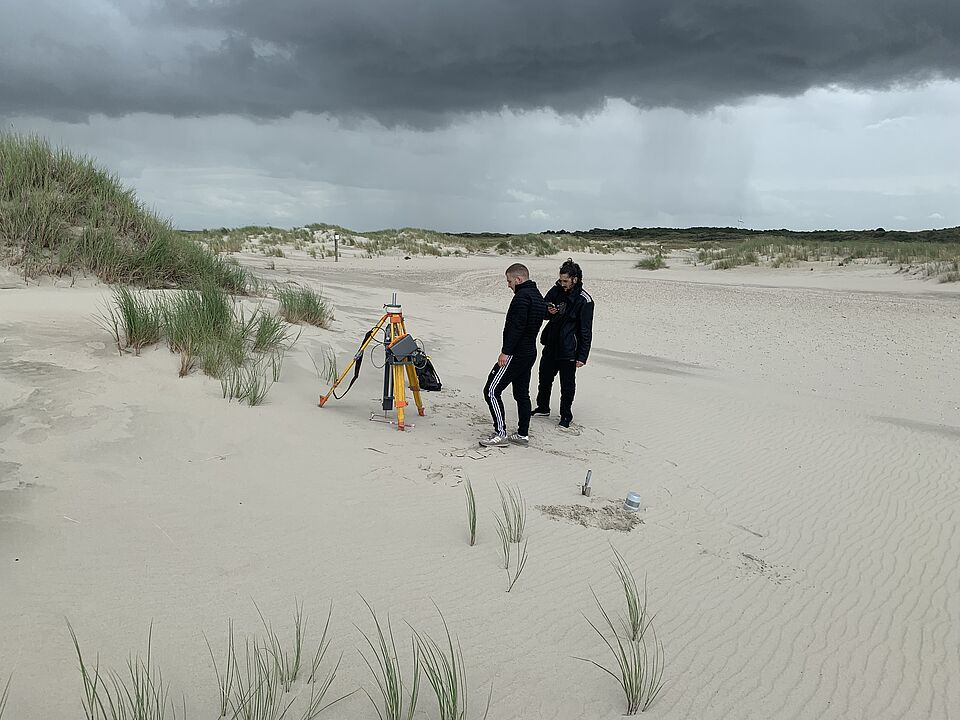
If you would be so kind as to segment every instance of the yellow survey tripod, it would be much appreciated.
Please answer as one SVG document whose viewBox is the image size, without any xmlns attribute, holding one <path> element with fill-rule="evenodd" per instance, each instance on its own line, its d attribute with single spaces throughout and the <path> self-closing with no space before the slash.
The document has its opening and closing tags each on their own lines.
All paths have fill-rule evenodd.
<svg viewBox="0 0 960 720">
<path fill-rule="evenodd" d="M 326 395 L 320 396 L 318 406 L 323 407 L 331 395 L 338 400 L 347 394 L 359 375 L 364 353 L 369 344 L 374 341 L 378 333 L 382 331 L 385 354 L 383 396 L 384 421 L 390 422 L 386 416 L 389 411 L 396 409 L 398 430 L 405 430 L 406 387 L 409 382 L 420 416 L 424 416 L 424 410 L 416 367 L 422 352 L 415 339 L 407 333 L 400 305 L 395 291 L 390 303 L 384 305 L 384 314 L 374 326 L 365 335 L 361 345 L 351 361 L 336 380 Z M 355 366 L 355 371 L 346 391 L 337 397 L 335 390 L 349 372 Z M 371 413 L 371 420 L 377 419 L 375 413 Z"/>
</svg>

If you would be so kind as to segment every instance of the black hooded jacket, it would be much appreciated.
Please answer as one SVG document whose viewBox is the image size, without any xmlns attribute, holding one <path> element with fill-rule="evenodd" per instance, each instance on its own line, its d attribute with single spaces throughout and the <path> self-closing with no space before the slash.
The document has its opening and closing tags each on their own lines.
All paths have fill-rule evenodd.
<svg viewBox="0 0 960 720">
<path fill-rule="evenodd" d="M 544 348 L 544 353 L 558 360 L 574 360 L 586 363 L 592 342 L 592 325 L 595 305 L 592 296 L 578 283 L 567 293 L 557 284 L 548 291 L 545 301 L 555 303 L 561 310 L 555 315 L 546 314 L 547 323 L 542 332 L 540 341 Z"/>
<path fill-rule="evenodd" d="M 506 355 L 523 357 L 536 355 L 536 346 L 537 336 L 546 313 L 546 306 L 543 298 L 534 281 L 528 280 L 517 285 L 514 289 L 515 294 L 511 302 L 506 315 L 503 333 L 503 342 L 501 352 Z"/>
</svg>

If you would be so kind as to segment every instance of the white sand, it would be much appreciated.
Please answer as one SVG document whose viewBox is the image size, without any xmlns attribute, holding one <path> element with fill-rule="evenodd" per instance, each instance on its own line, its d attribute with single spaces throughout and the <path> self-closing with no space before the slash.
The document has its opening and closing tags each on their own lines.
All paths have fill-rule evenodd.
<svg viewBox="0 0 960 720">
<path fill-rule="evenodd" d="M 216 717 L 217 692 L 203 632 L 219 652 L 231 617 L 240 637 L 260 630 L 254 600 L 285 636 L 290 630 L 295 597 L 304 601 L 311 647 L 333 601 L 332 653 L 344 655 L 330 698 L 373 683 L 357 652 L 363 641 L 353 624 L 370 629 L 360 593 L 391 618 L 406 657 L 411 625 L 440 639 L 435 601 L 462 642 L 471 688 L 471 718 L 480 717 L 492 682 L 491 718 L 615 718 L 623 712 L 622 694 L 611 678 L 573 656 L 613 661 L 580 612 L 598 618 L 589 589 L 619 610 L 610 543 L 622 552 L 647 590 L 667 659 L 664 691 L 650 712 L 658 718 L 960 718 L 960 288 L 895 275 L 888 267 L 713 271 L 679 265 L 657 272 L 634 270 L 631 258 L 582 256 L 587 285 L 598 302 L 594 352 L 578 379 L 574 434 L 561 434 L 552 420 L 535 420 L 530 449 L 479 450 L 476 439 L 490 427 L 480 388 L 496 356 L 509 293 L 500 275 L 509 258 L 275 260 L 277 279 L 303 278 L 323 288 L 337 309 L 333 330 L 305 329 L 263 407 L 251 408 L 222 400 L 219 383 L 198 374 L 178 380 L 176 358 L 163 348 L 121 358 L 92 318 L 108 295 L 107 288 L 52 286 L 0 290 L 0 686 L 14 672 L 6 720 L 82 718 L 80 678 L 65 620 L 71 621 L 87 654 L 116 669 L 144 645 L 152 621 L 155 660 L 192 717 Z M 382 376 L 367 357 L 361 378 L 346 399 L 315 406 L 325 389 L 311 362 L 330 344 L 345 364 L 393 289 L 399 290 L 410 332 L 424 340 L 446 387 L 426 395 L 427 413 L 409 433 L 367 419 L 378 408 Z M 519 485 L 528 504 L 528 566 L 509 595 L 494 526 L 498 483 Z M 628 534 L 554 519 L 535 506 L 612 506 L 633 489 L 644 497 L 643 523 Z M 462 479 L 471 478 L 479 505 L 479 542 L 468 547 Z M 358 692 L 322 715 L 349 720 L 376 716 L 366 697 Z M 554 279 L 560 257 L 528 261 L 544 291 Z M 438 716 L 431 690 L 423 683 L 419 718 Z M 593 469 L 593 497 L 583 499 L 577 491 L 587 469 Z"/>
</svg>

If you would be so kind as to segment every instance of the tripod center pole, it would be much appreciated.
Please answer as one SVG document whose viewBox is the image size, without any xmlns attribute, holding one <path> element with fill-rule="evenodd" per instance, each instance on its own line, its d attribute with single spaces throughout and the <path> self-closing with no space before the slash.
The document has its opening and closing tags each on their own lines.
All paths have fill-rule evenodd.
<svg viewBox="0 0 960 720">
<path fill-rule="evenodd" d="M 401 312 L 401 307 L 398 301 L 397 292 L 393 290 L 391 301 L 390 303 L 384 306 L 388 314 L 392 314 L 396 315 Z"/>
</svg>

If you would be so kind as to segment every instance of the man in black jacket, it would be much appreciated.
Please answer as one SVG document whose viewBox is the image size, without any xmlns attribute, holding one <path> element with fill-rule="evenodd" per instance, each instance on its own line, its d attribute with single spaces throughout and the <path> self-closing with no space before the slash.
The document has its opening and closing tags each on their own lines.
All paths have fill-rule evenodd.
<svg viewBox="0 0 960 720">
<path fill-rule="evenodd" d="M 489 438 L 479 440 L 481 445 L 487 447 L 502 447 L 511 443 L 524 446 L 528 444 L 528 432 L 531 413 L 530 385 L 531 371 L 536 359 L 536 339 L 546 313 L 544 300 L 535 283 L 529 279 L 529 271 L 524 265 L 517 263 L 510 266 L 505 273 L 507 284 L 514 293 L 505 319 L 501 352 L 497 361 L 490 373 L 484 388 L 484 397 L 490 409 L 495 431 Z M 518 428 L 516 433 L 507 434 L 503 403 L 501 397 L 503 390 L 511 383 L 518 408 Z"/>
<path fill-rule="evenodd" d="M 592 341 L 592 325 L 595 305 L 592 297 L 582 286 L 582 272 L 579 265 L 569 259 L 561 265 L 558 282 L 548 292 L 545 299 L 547 306 L 547 323 L 541 335 L 541 343 L 543 347 L 539 369 L 539 382 L 537 406 L 531 414 L 549 416 L 553 382 L 556 375 L 560 375 L 560 413 L 559 426 L 569 428 L 572 417 L 572 406 L 575 393 L 576 371 L 586 364 Z"/>
</svg>

